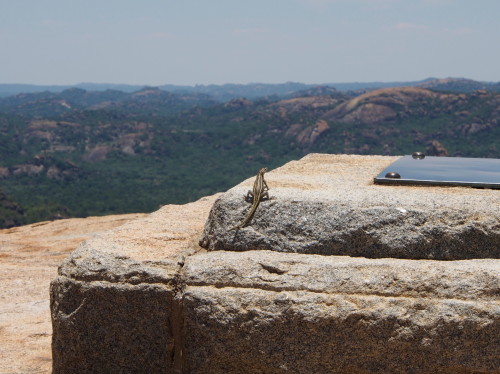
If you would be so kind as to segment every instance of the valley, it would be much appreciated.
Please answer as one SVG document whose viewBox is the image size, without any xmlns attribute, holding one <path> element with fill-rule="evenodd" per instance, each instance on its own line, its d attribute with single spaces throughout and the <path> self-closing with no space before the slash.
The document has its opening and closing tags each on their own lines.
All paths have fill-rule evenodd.
<svg viewBox="0 0 500 374">
<path fill-rule="evenodd" d="M 151 212 L 166 204 L 181 204 L 224 190 L 253 175 L 263 166 L 273 168 L 309 153 L 349 153 L 367 155 L 401 155 L 424 150 L 428 155 L 500 158 L 500 95 L 492 84 L 485 89 L 467 89 L 467 81 L 436 80 L 433 86 L 429 81 L 419 85 L 343 91 L 328 86 L 300 87 L 299 91 L 255 98 L 224 96 L 225 101 L 206 93 L 194 92 L 175 93 L 152 87 L 146 87 L 133 92 L 113 90 L 89 91 L 79 88 L 72 88 L 59 92 L 24 93 L 0 98 L 0 189 L 6 198 L 0 198 L 1 226 L 8 227 L 53 219 L 139 212 Z M 244 89 L 234 90 L 237 94 L 245 93 Z"/>
</svg>

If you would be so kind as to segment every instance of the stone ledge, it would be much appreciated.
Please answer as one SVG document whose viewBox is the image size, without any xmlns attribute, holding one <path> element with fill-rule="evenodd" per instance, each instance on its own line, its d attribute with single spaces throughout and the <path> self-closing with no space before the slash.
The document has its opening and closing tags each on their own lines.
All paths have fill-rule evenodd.
<svg viewBox="0 0 500 374">
<path fill-rule="evenodd" d="M 494 372 L 500 365 L 497 352 L 500 341 L 500 260 L 435 261 L 429 260 L 373 259 L 281 253 L 265 251 L 231 252 L 218 251 L 190 256 L 181 273 L 186 286 L 183 297 L 186 369 L 188 373 L 362 373 L 453 373 Z"/>
<path fill-rule="evenodd" d="M 84 244 L 65 260 L 51 286 L 54 373 L 227 373 L 360 373 L 499 373 L 500 319 L 500 259 L 479 259 L 446 261 L 356 257 L 279 252 L 250 247 L 248 251 L 205 251 L 195 245 L 217 195 L 183 206 L 166 206 L 153 214 L 98 236 Z M 279 169 L 288 173 L 269 173 L 270 190 L 280 199 L 279 182 L 288 183 L 288 188 L 321 190 L 320 177 L 329 178 L 331 165 L 337 165 L 339 183 L 345 183 L 346 188 L 337 189 L 340 195 L 327 195 L 338 206 L 343 198 L 362 201 L 363 194 L 351 187 L 365 181 L 360 188 L 369 191 L 375 187 L 365 178 L 394 159 L 383 157 L 312 155 Z M 481 201 L 474 216 L 472 207 L 467 208 L 467 216 L 477 224 L 494 218 L 491 205 L 497 203 L 491 191 L 462 188 L 437 188 L 432 200 L 433 189 L 414 187 L 413 197 L 426 196 L 425 203 L 446 210 L 445 195 L 455 204 L 465 201 Z M 265 205 L 249 226 L 239 231 L 243 238 L 266 229 L 262 222 L 270 215 Z M 401 203 L 394 208 L 411 210 L 410 197 L 387 192 L 383 198 Z M 251 179 L 227 193 L 238 197 L 234 203 L 243 206 L 241 195 L 253 183 Z M 425 229 L 424 225 L 413 229 L 417 241 Z M 366 207 L 375 194 L 368 192 L 362 205 Z M 233 214 L 221 227 L 240 219 Z M 369 209 L 380 209 L 380 201 Z M 455 253 L 456 246 L 451 246 L 448 253 Z M 499 251 L 497 241 L 492 251 Z M 359 170 L 354 178 L 351 170 Z"/>
<path fill-rule="evenodd" d="M 252 251 L 242 252 L 217 251 L 208 253 L 201 253 L 189 258 L 182 271 L 183 282 L 190 286 L 205 286 L 259 289 L 273 291 L 304 291 L 318 293 L 358 295 L 374 295 L 384 297 L 399 297 L 445 299 L 477 301 L 498 301 L 500 294 L 500 260 L 468 260 L 447 262 L 431 260 L 369 259 L 344 256 L 328 256 L 278 253 L 270 251 Z"/>
<path fill-rule="evenodd" d="M 199 249 L 195 244 L 203 226 L 208 211 L 216 196 L 212 196 L 184 206 L 166 206 L 152 214 L 96 236 L 81 245 L 59 266 L 59 276 L 52 281 L 50 290 L 53 333 L 52 346 L 53 374 L 66 373 L 92 374 L 100 373 L 178 373 L 182 364 L 182 317 L 180 311 L 178 274 L 186 258 Z"/>
<path fill-rule="evenodd" d="M 500 258 L 500 191 L 456 187 L 391 186 L 374 184 L 373 179 L 378 173 L 398 158 L 393 157 L 311 154 L 299 161 L 291 162 L 265 175 L 271 199 L 261 203 L 249 225 L 238 231 L 227 230 L 243 220 L 249 206 L 242 197 L 252 185 L 253 178 L 233 188 L 219 198 L 212 208 L 200 244 L 209 250 L 244 251 L 250 249 L 260 249 L 295 253 L 360 256 L 372 258 L 392 257 L 396 258 L 452 260 L 478 258 Z"/>
<path fill-rule="evenodd" d="M 320 294 L 305 292 L 276 292 L 250 289 L 203 287 L 187 287 L 184 295 L 185 321 L 185 373 L 291 373 L 296 374 L 319 373 L 428 373 L 498 373 L 499 364 L 498 351 L 499 316 L 498 305 L 494 308 L 464 301 L 442 300 L 438 302 L 420 299 L 367 296 Z"/>
</svg>

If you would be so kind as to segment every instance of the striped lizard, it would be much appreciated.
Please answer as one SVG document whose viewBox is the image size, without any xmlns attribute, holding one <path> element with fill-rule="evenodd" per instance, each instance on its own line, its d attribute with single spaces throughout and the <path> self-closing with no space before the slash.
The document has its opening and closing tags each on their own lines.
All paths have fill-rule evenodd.
<svg viewBox="0 0 500 374">
<path fill-rule="evenodd" d="M 261 168 L 256 177 L 253 187 L 253 191 L 249 191 L 245 197 L 245 201 L 252 202 L 252 206 L 244 219 L 239 225 L 235 226 L 228 231 L 234 230 L 238 230 L 242 228 L 248 224 L 251 220 L 259 205 L 261 201 L 269 199 L 268 191 L 269 189 L 265 180 L 264 179 L 264 174 L 269 170 L 266 168 Z"/>
</svg>

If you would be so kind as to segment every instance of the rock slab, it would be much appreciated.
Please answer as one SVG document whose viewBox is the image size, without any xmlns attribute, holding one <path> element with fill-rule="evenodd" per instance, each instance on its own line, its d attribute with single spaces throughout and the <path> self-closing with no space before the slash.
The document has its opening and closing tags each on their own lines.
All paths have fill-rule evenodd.
<svg viewBox="0 0 500 374">
<path fill-rule="evenodd" d="M 53 373 L 179 373 L 182 366 L 182 317 L 180 313 L 179 272 L 186 257 L 194 253 L 194 248 L 208 211 L 216 197 L 210 197 L 182 206 L 166 206 L 150 215 L 96 236 L 79 246 L 60 266 L 57 278 L 52 281 L 50 291 L 53 332 L 52 343 Z"/>
<path fill-rule="evenodd" d="M 95 233 L 106 231 L 142 216 L 144 214 L 130 214 L 110 216 L 66 219 L 49 222 L 43 222 L 7 229 L 0 229 L 0 373 L 18 374 L 25 373 L 47 374 L 52 372 L 51 345 L 52 331 L 49 300 L 48 301 L 49 285 L 56 275 L 58 266 L 80 243 L 92 237 Z"/>
<path fill-rule="evenodd" d="M 269 173 L 268 184 L 276 199 L 264 203 L 248 226 L 239 231 L 237 241 L 223 250 L 209 246 L 208 252 L 196 245 L 202 230 L 205 243 L 220 243 L 216 232 L 227 226 L 232 227 L 245 213 L 241 195 L 252 185 L 252 178 L 221 197 L 215 196 L 184 206 L 168 206 L 153 214 L 101 235 L 82 245 L 64 261 L 51 287 L 51 304 L 54 332 L 53 343 L 54 373 L 252 373 L 423 373 L 500 373 L 500 259 L 483 257 L 484 253 L 497 253 L 500 243 L 494 242 L 487 251 L 457 249 L 457 242 L 447 241 L 435 253 L 473 258 L 445 261 L 427 258 L 431 248 L 426 252 L 415 246 L 412 256 L 381 258 L 380 253 L 398 253 L 395 246 L 382 247 L 362 244 L 371 237 L 369 232 L 354 250 L 356 242 L 346 241 L 341 249 L 358 257 L 325 253 L 302 253 L 298 250 L 271 250 L 261 245 L 244 247 L 241 243 L 258 243 L 252 238 L 266 236 L 274 223 L 263 224 L 270 204 L 281 204 L 287 193 L 278 191 L 280 182 L 297 192 L 308 189 L 326 201 L 337 199 L 322 193 L 316 174 L 330 175 L 333 163 L 337 172 L 337 182 L 347 186 L 336 190 L 360 208 L 389 211 L 380 199 L 371 205 L 371 199 L 394 187 L 383 186 L 375 195 L 370 179 L 395 159 L 388 157 L 312 155 Z M 464 200 L 478 202 L 475 217 L 472 207 L 466 209 L 467 217 L 476 219 L 472 224 L 494 233 L 493 192 L 464 188 L 438 189 L 434 193 L 428 189 L 414 190 L 412 197 L 392 193 L 395 209 L 416 210 L 423 205 L 411 200 L 425 195 L 428 206 L 434 201 L 438 211 Z M 213 202 L 226 200 L 233 194 L 240 210 L 227 218 L 217 218 L 221 209 Z M 303 201 L 313 204 L 308 191 L 296 195 L 296 205 Z M 362 193 L 354 191 L 356 185 L 366 189 L 366 200 L 361 204 Z M 369 247 L 374 255 L 360 257 Z M 383 237 L 380 223 L 373 227 Z M 422 232 L 414 228 L 415 241 Z M 451 230 L 450 219 L 442 230 Z M 413 238 L 405 232 L 409 245 Z M 458 227 L 471 224 L 466 220 Z"/>
<path fill-rule="evenodd" d="M 279 253 L 268 251 L 214 252 L 192 256 L 183 268 L 186 286 L 184 297 L 186 371 L 192 373 L 496 373 L 500 370 L 500 346 L 499 261 L 475 260 L 448 262 L 360 258 Z"/>
<path fill-rule="evenodd" d="M 398 157 L 372 157 L 348 155 L 339 156 L 312 154 L 297 162 L 292 162 L 265 175 L 271 199 L 261 202 L 250 224 L 238 231 L 227 230 L 242 221 L 249 208 L 243 197 L 252 184 L 252 179 L 230 190 L 219 198 L 211 211 L 200 244 L 209 250 L 243 251 L 250 248 L 294 253 L 360 256 L 372 258 L 392 258 L 449 260 L 480 258 L 500 258 L 500 191 L 453 187 L 392 186 L 373 184 L 374 177 Z"/>
</svg>

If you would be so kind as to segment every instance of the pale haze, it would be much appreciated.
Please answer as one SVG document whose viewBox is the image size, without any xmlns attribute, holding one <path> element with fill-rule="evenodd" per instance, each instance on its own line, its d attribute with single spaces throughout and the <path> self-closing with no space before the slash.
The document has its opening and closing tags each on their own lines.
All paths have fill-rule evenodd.
<svg viewBox="0 0 500 374">
<path fill-rule="evenodd" d="M 500 0 L 494 0 L 218 0 L 84 0 L 0 0 L 0 83 L 73 84 L 85 82 L 151 85 L 174 84 L 184 85 L 238 83 L 280 83 L 290 81 L 306 83 L 401 81 L 421 80 L 430 77 L 461 77 L 484 81 L 500 81 Z"/>
</svg>

